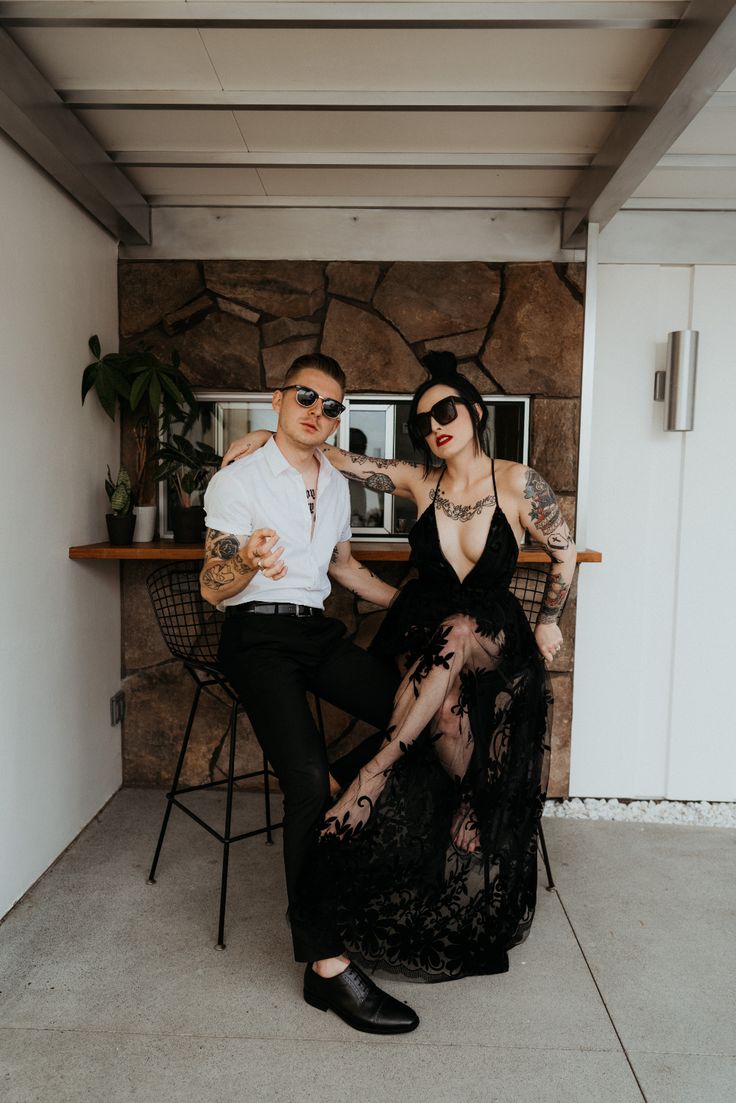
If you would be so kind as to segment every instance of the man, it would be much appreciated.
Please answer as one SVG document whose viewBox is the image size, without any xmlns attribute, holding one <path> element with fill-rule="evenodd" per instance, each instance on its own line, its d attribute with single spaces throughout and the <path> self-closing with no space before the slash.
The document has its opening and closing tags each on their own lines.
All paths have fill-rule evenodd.
<svg viewBox="0 0 736 1103">
<path fill-rule="evenodd" d="M 261 449 L 214 474 L 204 497 L 207 526 L 204 563 L 200 577 L 202 596 L 226 613 L 220 649 L 221 667 L 242 700 L 261 745 L 278 778 L 284 795 L 284 858 L 295 960 L 306 963 L 303 997 L 321 1010 L 332 1009 L 354 1028 L 373 1033 L 399 1033 L 415 1029 L 419 1021 L 414 1011 L 378 988 L 346 955 L 337 927 L 313 926 L 290 910 L 310 845 L 332 793 L 352 781 L 360 765 L 374 756 L 382 739 L 375 736 L 331 766 L 332 784 L 324 745 L 306 699 L 307 690 L 381 729 L 389 722 L 398 675 L 362 649 L 344 640 L 345 625 L 323 614 L 323 604 L 331 589 L 328 574 L 352 591 L 385 608 L 397 592 L 351 557 L 349 485 L 318 449 L 338 426 L 346 377 L 333 358 L 315 354 L 296 358 L 271 401 L 278 414 L 277 434 Z"/>
</svg>

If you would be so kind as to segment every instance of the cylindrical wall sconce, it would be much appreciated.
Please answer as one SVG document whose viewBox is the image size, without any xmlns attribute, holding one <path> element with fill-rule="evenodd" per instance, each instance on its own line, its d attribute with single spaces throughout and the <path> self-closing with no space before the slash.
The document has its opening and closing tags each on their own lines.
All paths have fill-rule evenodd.
<svg viewBox="0 0 736 1103">
<path fill-rule="evenodd" d="M 655 372 L 654 400 L 665 402 L 665 429 L 669 431 L 685 431 L 693 429 L 695 388 L 699 331 L 688 329 L 668 333 L 666 370 Z"/>
</svg>

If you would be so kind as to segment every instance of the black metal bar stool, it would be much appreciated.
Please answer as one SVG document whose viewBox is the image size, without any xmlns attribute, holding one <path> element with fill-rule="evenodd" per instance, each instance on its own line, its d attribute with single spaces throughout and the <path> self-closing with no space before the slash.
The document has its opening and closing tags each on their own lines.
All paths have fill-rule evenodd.
<svg viewBox="0 0 736 1103">
<path fill-rule="evenodd" d="M 148 884 L 155 884 L 155 875 L 172 807 L 176 805 L 218 840 L 223 846 L 217 949 L 225 949 L 224 924 L 227 893 L 229 848 L 232 843 L 265 833 L 269 844 L 273 843 L 272 832 L 283 824 L 272 822 L 269 779 L 276 776 L 270 769 L 264 753 L 262 769 L 235 775 L 235 759 L 238 715 L 243 706 L 221 671 L 218 662 L 218 647 L 224 615 L 204 601 L 200 593 L 199 572 L 202 565 L 194 560 L 162 565 L 148 576 L 147 587 L 162 636 L 172 656 L 181 661 L 195 683 L 195 690 L 170 791 L 166 795 L 167 804 L 148 880 Z M 230 702 L 228 774 L 221 780 L 182 787 L 179 782 L 201 693 L 209 687 L 218 687 Z M 260 776 L 264 783 L 265 826 L 235 835 L 231 834 L 233 789 L 235 782 Z M 178 799 L 182 794 L 214 788 L 226 785 L 226 802 L 224 832 L 218 831 Z"/>
<path fill-rule="evenodd" d="M 526 614 L 532 629 L 535 627 L 542 604 L 548 576 L 548 568 L 542 568 L 527 566 L 517 566 L 513 574 L 509 589 L 519 600 Z M 542 824 L 540 819 L 538 830 L 538 839 L 548 880 L 547 890 L 552 891 L 555 887 L 552 875 Z"/>
</svg>

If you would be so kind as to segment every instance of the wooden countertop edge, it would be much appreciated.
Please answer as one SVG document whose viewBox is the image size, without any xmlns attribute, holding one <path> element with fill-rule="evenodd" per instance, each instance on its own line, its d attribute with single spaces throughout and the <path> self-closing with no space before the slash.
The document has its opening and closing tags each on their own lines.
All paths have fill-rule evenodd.
<svg viewBox="0 0 736 1103">
<path fill-rule="evenodd" d="M 136 543 L 126 546 L 115 546 L 107 542 L 102 542 L 70 547 L 68 553 L 70 559 L 125 560 L 194 560 L 203 558 L 203 545 L 178 545 L 170 540 L 158 540 L 150 543 Z M 404 562 L 409 559 L 410 548 L 407 542 L 389 543 L 356 540 L 351 543 L 354 554 L 359 560 Z M 537 546 L 532 545 L 519 550 L 519 563 L 533 563 L 548 564 L 551 560 L 547 553 Z M 591 549 L 579 549 L 577 553 L 577 562 L 602 562 L 602 552 Z"/>
</svg>

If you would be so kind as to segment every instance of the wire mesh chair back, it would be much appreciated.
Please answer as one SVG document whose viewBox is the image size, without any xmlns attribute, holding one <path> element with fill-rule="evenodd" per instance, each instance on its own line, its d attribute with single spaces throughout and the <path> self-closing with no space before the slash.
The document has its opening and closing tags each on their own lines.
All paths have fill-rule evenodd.
<svg viewBox="0 0 736 1103">
<path fill-rule="evenodd" d="M 218 669 L 218 649 L 224 615 L 204 600 L 200 594 L 199 565 L 185 562 L 164 565 L 151 573 L 147 579 L 147 588 L 164 641 L 173 657 L 195 665 Z"/>
<path fill-rule="evenodd" d="M 534 628 L 543 603 L 543 598 L 548 576 L 548 568 L 518 566 L 514 571 L 509 589 L 519 600 L 532 628 Z"/>
</svg>

